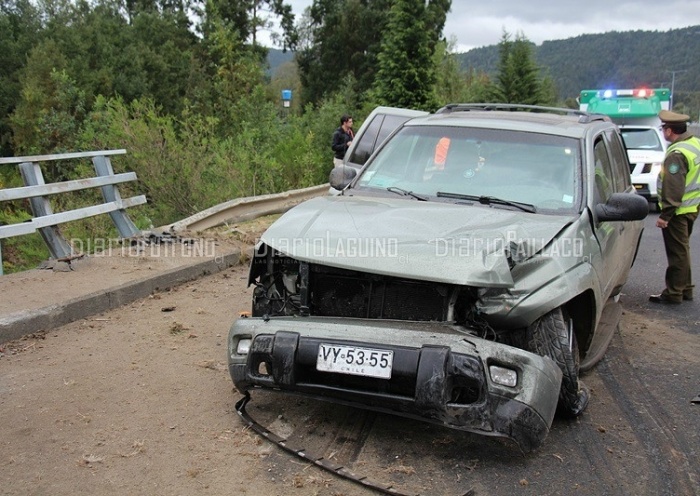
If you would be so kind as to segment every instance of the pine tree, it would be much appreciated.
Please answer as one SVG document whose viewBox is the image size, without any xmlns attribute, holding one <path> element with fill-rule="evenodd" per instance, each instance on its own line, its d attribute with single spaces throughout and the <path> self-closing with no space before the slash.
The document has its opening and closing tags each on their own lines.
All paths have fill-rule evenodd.
<svg viewBox="0 0 700 496">
<path fill-rule="evenodd" d="M 374 86 L 377 98 L 387 105 L 415 109 L 434 110 L 436 105 L 434 93 L 434 87 L 436 78 L 433 57 L 431 37 L 425 24 L 426 8 L 423 0 L 396 0 L 390 9 L 387 30 L 383 39 L 378 57 L 378 70 Z"/>
<path fill-rule="evenodd" d="M 303 104 L 310 103 L 318 104 L 341 88 L 349 75 L 356 82 L 353 91 L 359 94 L 372 87 L 377 69 L 377 55 L 382 37 L 386 30 L 387 16 L 390 8 L 391 0 L 374 0 L 370 2 L 355 0 L 314 0 L 310 13 L 307 29 L 310 38 L 305 41 L 306 47 L 297 54 L 297 59 L 303 88 L 302 93 Z"/>
<path fill-rule="evenodd" d="M 550 105 L 557 99 L 550 79 L 540 76 L 540 70 L 533 57 L 532 43 L 520 32 L 512 41 L 510 33 L 504 32 L 499 45 L 499 53 L 500 57 L 496 81 L 492 87 L 489 95 L 491 100 L 498 103 L 513 103 L 533 105 Z"/>
</svg>

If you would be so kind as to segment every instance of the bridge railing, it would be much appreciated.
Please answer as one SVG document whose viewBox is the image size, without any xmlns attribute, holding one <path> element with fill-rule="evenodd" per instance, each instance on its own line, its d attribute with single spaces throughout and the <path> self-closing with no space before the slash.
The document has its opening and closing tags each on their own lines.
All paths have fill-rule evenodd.
<svg viewBox="0 0 700 496">
<path fill-rule="evenodd" d="M 0 158 L 0 164 L 17 164 L 25 186 L 16 188 L 0 189 L 0 202 L 28 199 L 33 218 L 25 222 L 7 225 L 0 225 L 0 239 L 29 234 L 39 231 L 52 257 L 58 260 L 72 256 L 72 248 L 62 236 L 58 228 L 59 224 L 82 219 L 102 214 L 109 214 L 122 238 L 128 238 L 140 234 L 140 230 L 135 226 L 126 213 L 126 208 L 146 203 L 146 197 L 142 195 L 124 199 L 120 195 L 116 185 L 137 180 L 135 172 L 115 174 L 110 161 L 110 156 L 126 154 L 126 150 L 96 151 L 36 156 Z M 40 163 L 79 159 L 91 157 L 95 172 L 95 177 L 46 184 Z M 54 212 L 48 196 L 100 187 L 104 203 L 62 212 Z M 0 275 L 2 275 L 2 254 L 0 250 Z"/>
</svg>

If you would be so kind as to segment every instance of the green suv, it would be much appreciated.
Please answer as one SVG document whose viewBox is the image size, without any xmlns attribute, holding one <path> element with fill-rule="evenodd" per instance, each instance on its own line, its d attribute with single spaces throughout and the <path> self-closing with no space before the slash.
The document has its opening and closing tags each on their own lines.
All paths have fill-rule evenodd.
<svg viewBox="0 0 700 496">
<path fill-rule="evenodd" d="M 600 361 L 620 320 L 619 296 L 635 257 L 649 205 L 630 183 L 628 160 L 617 126 L 604 116 L 574 110 L 503 104 L 457 104 L 404 121 L 374 150 L 362 168 L 338 167 L 331 174 L 331 186 L 341 194 L 309 200 L 285 213 L 262 235 L 251 264 L 249 283 L 254 286 L 251 317 L 234 321 L 228 339 L 228 368 L 236 388 L 247 395 L 251 389 L 264 388 L 410 417 L 458 429 L 511 438 L 526 452 L 538 447 L 548 434 L 555 412 L 573 417 L 584 412 L 589 393 L 578 375 Z"/>
</svg>

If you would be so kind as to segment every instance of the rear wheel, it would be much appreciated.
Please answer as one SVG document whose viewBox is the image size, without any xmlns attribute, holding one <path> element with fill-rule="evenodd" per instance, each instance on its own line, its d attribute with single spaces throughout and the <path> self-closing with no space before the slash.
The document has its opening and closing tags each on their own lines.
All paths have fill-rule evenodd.
<svg viewBox="0 0 700 496">
<path fill-rule="evenodd" d="M 588 403 L 589 395 L 588 389 L 579 379 L 579 352 L 572 318 L 560 307 L 539 318 L 527 331 L 527 349 L 537 354 L 548 357 L 555 361 L 563 373 L 562 381 L 558 404 L 558 410 L 561 414 L 574 417 L 580 415 L 585 409 Z"/>
</svg>

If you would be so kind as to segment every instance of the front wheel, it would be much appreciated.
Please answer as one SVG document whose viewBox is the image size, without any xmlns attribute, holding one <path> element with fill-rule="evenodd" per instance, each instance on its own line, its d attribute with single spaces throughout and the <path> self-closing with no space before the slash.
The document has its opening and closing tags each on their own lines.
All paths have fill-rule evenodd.
<svg viewBox="0 0 700 496">
<path fill-rule="evenodd" d="M 527 349 L 532 352 L 550 358 L 556 362 L 563 374 L 561 388 L 558 403 L 558 411 L 562 414 L 573 417 L 580 415 L 585 409 L 588 403 L 589 395 L 588 389 L 579 379 L 579 352 L 576 337 L 574 331 L 573 321 L 563 309 L 559 307 L 538 319 L 527 331 Z"/>
</svg>

